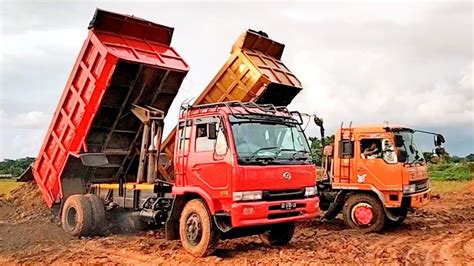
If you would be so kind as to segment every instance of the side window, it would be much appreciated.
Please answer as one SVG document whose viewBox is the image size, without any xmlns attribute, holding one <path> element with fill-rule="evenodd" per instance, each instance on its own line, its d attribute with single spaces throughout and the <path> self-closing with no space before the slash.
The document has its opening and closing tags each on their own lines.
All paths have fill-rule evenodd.
<svg viewBox="0 0 474 266">
<path fill-rule="evenodd" d="M 214 123 L 207 123 L 197 124 L 196 127 L 196 135 L 195 148 L 196 152 L 213 151 L 216 144 L 216 134 L 217 122 L 212 122 Z"/>
<path fill-rule="evenodd" d="M 382 149 L 382 157 L 384 160 L 386 162 L 390 164 L 396 164 L 398 161 L 397 155 L 393 144 L 390 140 L 386 139 L 382 139 L 382 144 L 383 142 Z"/>
<path fill-rule="evenodd" d="M 364 159 L 373 159 L 380 158 L 382 154 L 382 144 L 381 139 L 363 139 L 360 141 L 361 147 L 361 157 Z"/>
<path fill-rule="evenodd" d="M 227 141 L 226 138 L 224 130 L 222 126 L 220 126 L 218 130 L 216 142 L 215 151 L 216 151 L 216 155 L 222 156 L 226 154 L 228 149 Z"/>
</svg>

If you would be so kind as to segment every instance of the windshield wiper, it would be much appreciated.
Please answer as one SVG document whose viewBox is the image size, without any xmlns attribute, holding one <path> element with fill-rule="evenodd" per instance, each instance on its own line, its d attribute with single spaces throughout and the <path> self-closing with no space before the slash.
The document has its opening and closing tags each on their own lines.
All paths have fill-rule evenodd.
<svg viewBox="0 0 474 266">
<path fill-rule="evenodd" d="M 293 154 L 292 159 L 299 160 L 306 160 L 310 157 L 309 156 L 299 157 L 297 158 L 296 156 L 301 153 L 308 154 L 310 154 L 310 152 L 306 150 L 299 150 L 297 151 Z"/>
<path fill-rule="evenodd" d="M 268 150 L 277 149 L 278 147 L 274 146 L 276 147 L 264 147 L 257 150 L 251 154 L 248 158 L 249 160 L 257 156 L 259 152 L 266 150 Z M 265 157 L 263 158 L 273 159 L 277 156 L 275 155 L 271 157 Z"/>
<path fill-rule="evenodd" d="M 276 152 L 275 157 L 277 157 L 281 152 L 288 151 L 293 151 L 298 152 L 294 149 L 280 149 Z"/>
</svg>

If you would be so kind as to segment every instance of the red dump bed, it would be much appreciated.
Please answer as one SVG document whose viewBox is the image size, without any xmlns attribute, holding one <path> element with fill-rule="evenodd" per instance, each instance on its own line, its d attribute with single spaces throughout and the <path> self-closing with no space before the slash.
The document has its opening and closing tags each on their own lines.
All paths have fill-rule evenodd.
<svg viewBox="0 0 474 266">
<path fill-rule="evenodd" d="M 125 178 L 136 169 L 136 148 L 140 143 L 141 122 L 130 111 L 131 104 L 148 105 L 167 112 L 188 70 L 188 65 L 170 45 L 173 32 L 172 28 L 149 22 L 135 17 L 116 14 L 101 10 L 97 10 L 89 26 L 89 33 L 71 73 L 33 168 L 33 175 L 43 193 L 46 203 L 51 206 L 60 200 L 66 192 L 62 185 L 67 178 L 79 178 L 95 182 L 109 182 L 121 178 Z M 81 153 L 105 153 L 110 163 L 104 167 L 85 167 L 78 158 Z"/>
</svg>

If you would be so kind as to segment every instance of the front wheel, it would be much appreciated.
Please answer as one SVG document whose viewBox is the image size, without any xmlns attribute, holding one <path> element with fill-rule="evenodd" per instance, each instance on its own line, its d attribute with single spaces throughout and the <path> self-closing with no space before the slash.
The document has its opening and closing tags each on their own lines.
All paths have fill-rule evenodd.
<svg viewBox="0 0 474 266">
<path fill-rule="evenodd" d="M 385 222 L 385 213 L 382 205 L 379 199 L 371 195 L 365 194 L 353 194 L 345 201 L 343 209 L 343 217 L 345 224 L 351 228 L 360 230 L 361 231 L 367 233 L 380 231 L 383 227 Z"/>
<path fill-rule="evenodd" d="M 259 237 L 263 243 L 273 246 L 282 246 L 288 244 L 291 240 L 294 234 L 295 230 L 295 224 L 293 223 L 287 223 L 283 224 L 279 224 L 271 225 L 268 230 L 261 234 L 259 234 Z"/>
<path fill-rule="evenodd" d="M 219 239 L 218 236 L 218 230 L 214 225 L 212 218 L 208 211 L 204 202 L 198 198 L 190 201 L 185 205 L 180 218 L 179 224 L 180 238 L 183 248 L 192 255 L 196 257 L 204 257 L 212 254 L 215 250 Z"/>
</svg>

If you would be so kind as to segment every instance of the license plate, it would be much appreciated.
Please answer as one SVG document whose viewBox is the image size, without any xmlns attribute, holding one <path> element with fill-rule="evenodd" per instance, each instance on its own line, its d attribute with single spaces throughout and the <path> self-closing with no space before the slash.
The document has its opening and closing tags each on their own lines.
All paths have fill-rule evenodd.
<svg viewBox="0 0 474 266">
<path fill-rule="evenodd" d="M 297 202 L 283 202 L 285 203 L 281 203 L 281 209 L 288 210 L 295 209 L 297 204 L 295 203 Z"/>
</svg>

